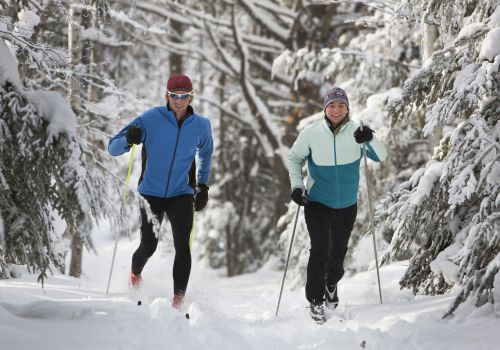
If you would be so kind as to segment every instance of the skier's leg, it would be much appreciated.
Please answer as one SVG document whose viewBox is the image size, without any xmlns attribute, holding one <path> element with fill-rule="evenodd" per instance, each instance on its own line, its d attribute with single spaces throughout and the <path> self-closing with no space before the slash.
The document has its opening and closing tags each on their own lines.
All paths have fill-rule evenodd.
<svg viewBox="0 0 500 350">
<path fill-rule="evenodd" d="M 357 212 L 357 203 L 356 205 L 341 209 L 334 209 L 333 214 L 329 219 L 332 225 L 331 236 L 331 244 L 329 253 L 326 277 L 325 281 L 327 286 L 335 286 L 344 274 L 343 264 L 347 250 L 348 244 L 355 220 Z"/>
<path fill-rule="evenodd" d="M 145 209 L 141 207 L 140 211 L 141 215 L 141 238 L 140 245 L 134 253 L 132 259 L 132 271 L 135 275 L 139 275 L 142 271 L 148 259 L 152 256 L 156 249 L 158 241 L 153 230 L 153 223 L 149 221 Z M 152 211 L 160 223 L 162 222 L 165 208 L 165 200 L 158 197 L 148 196 L 144 196 L 150 205 Z"/>
<path fill-rule="evenodd" d="M 193 195 L 184 195 L 169 199 L 169 203 L 167 207 L 167 214 L 171 223 L 173 234 L 175 253 L 173 268 L 174 292 L 176 294 L 184 294 L 186 290 L 189 278 L 191 267 L 191 255 L 190 251 L 189 240 L 193 224 Z"/>
<path fill-rule="evenodd" d="M 329 216 L 329 208 L 319 203 L 311 202 L 305 206 L 305 219 L 309 234 L 311 246 L 309 259 L 307 268 L 306 295 L 307 300 L 313 304 L 321 304 L 323 301 L 325 286 L 324 284 L 330 243 L 330 227 L 328 218 Z"/>
</svg>

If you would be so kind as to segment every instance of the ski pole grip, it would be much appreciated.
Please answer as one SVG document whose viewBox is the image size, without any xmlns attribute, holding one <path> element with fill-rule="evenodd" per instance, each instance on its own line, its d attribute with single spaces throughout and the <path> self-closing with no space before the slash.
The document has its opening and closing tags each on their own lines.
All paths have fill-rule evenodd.
<svg viewBox="0 0 500 350">
<path fill-rule="evenodd" d="M 363 123 L 364 122 L 360 121 L 360 131 L 363 131 Z"/>
</svg>

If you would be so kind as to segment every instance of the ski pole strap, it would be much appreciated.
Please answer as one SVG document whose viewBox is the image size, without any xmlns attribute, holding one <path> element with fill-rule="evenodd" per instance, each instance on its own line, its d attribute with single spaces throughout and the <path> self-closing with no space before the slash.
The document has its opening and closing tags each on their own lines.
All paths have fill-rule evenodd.
<svg viewBox="0 0 500 350">
<path fill-rule="evenodd" d="M 130 180 L 133 162 L 135 149 L 136 144 L 133 144 L 130 158 L 127 176 L 125 181 L 125 185 L 124 200 L 127 200 L 128 196 L 128 187 Z"/>
</svg>

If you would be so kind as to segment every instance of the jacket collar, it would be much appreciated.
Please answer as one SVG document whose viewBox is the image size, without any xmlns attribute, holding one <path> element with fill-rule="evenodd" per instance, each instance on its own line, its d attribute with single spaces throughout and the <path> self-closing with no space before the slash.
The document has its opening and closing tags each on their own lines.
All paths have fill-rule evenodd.
<svg viewBox="0 0 500 350">
<path fill-rule="evenodd" d="M 337 133 L 341 132 L 343 128 L 347 125 L 349 121 L 349 117 L 348 116 L 341 121 L 337 126 L 334 126 L 332 122 L 327 118 L 326 113 L 324 116 L 324 120 L 328 128 L 332 133 L 334 136 L 337 129 L 338 131 Z"/>
<path fill-rule="evenodd" d="M 190 105 L 188 105 L 187 109 L 186 114 L 182 119 L 178 120 L 176 118 L 175 114 L 172 110 L 167 101 L 167 103 L 166 107 L 168 112 L 170 112 L 174 115 L 174 119 L 177 121 L 179 128 L 183 123 L 184 121 L 194 114 L 194 110 L 192 106 Z"/>
</svg>

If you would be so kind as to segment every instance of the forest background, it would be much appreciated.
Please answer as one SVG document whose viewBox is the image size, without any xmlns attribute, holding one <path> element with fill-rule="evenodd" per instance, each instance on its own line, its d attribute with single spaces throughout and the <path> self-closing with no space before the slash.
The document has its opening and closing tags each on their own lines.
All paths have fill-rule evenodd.
<svg viewBox="0 0 500 350">
<path fill-rule="evenodd" d="M 184 72 L 192 78 L 195 88 L 194 111 L 210 117 L 216 146 L 207 209 L 196 217 L 195 247 L 202 262 L 231 276 L 257 270 L 274 255 L 284 259 L 297 207 L 291 203 L 286 161 L 289 148 L 304 125 L 321 117 L 322 94 L 333 85 L 346 89 L 352 104 L 351 117 L 372 127 L 388 148 L 389 159 L 382 164 L 369 163 L 369 187 L 375 200 L 375 227 L 370 229 L 366 179 L 361 178 L 358 217 L 350 245 L 348 269 L 351 274 L 373 268 L 369 233 L 375 233 L 382 263 L 409 259 L 409 266 L 399 285 L 419 294 L 443 294 L 455 289 L 456 297 L 446 314 L 451 314 L 465 300 L 477 306 L 494 302 L 500 282 L 500 139 L 499 114 L 500 17 L 499 0 L 365 1 L 247 0 L 193 1 L 149 0 L 145 1 L 103 0 L 83 1 L 0 0 L 0 277 L 16 278 L 16 265 L 25 265 L 43 281 L 56 268 L 78 278 L 82 272 L 82 249 L 94 250 L 91 232 L 103 220 L 111 222 L 116 234 L 130 238 L 138 234 L 138 195 L 133 189 L 124 200 L 124 183 L 129 155 L 114 159 L 107 154 L 107 140 L 127 122 L 150 107 L 163 104 L 166 80 L 170 74 Z M 296 287 L 304 283 L 308 249 L 308 233 L 300 216 L 289 279 Z M 163 225 L 161 235 L 169 239 L 169 225 Z M 137 151 L 135 170 L 140 162 Z"/>
</svg>

